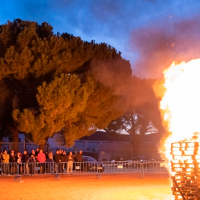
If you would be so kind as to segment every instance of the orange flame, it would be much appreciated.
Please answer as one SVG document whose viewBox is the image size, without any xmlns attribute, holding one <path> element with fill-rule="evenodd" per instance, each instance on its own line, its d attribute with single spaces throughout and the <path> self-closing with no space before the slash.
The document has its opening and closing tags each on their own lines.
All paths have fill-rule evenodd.
<svg viewBox="0 0 200 200">
<path fill-rule="evenodd" d="M 164 153 L 168 160 L 171 160 L 170 150 L 171 146 L 171 143 L 187 139 L 191 139 L 194 135 L 195 132 L 200 132 L 200 59 L 196 59 L 191 61 L 187 63 L 183 62 L 179 64 L 173 62 L 171 66 L 163 72 L 164 74 L 164 84 L 165 91 L 160 104 L 161 113 L 163 114 L 163 124 L 164 124 L 169 136 L 165 141 L 165 145 Z"/>
</svg>

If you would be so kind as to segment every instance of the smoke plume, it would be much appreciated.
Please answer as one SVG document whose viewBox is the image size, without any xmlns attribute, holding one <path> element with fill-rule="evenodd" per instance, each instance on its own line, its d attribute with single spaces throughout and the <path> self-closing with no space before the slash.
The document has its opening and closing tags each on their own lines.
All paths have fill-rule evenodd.
<svg viewBox="0 0 200 200">
<path fill-rule="evenodd" d="M 173 61 L 181 62 L 182 61 L 188 61 L 192 59 L 195 59 L 200 57 L 199 53 L 200 49 L 200 17 L 197 16 L 191 19 L 177 22 L 173 23 L 170 21 L 164 21 L 156 27 L 154 26 L 142 28 L 138 30 L 132 32 L 131 41 L 131 49 L 139 52 L 138 58 L 133 65 L 134 70 L 133 73 L 141 77 L 150 78 L 155 78 L 162 77 L 162 71 L 170 66 Z"/>
</svg>

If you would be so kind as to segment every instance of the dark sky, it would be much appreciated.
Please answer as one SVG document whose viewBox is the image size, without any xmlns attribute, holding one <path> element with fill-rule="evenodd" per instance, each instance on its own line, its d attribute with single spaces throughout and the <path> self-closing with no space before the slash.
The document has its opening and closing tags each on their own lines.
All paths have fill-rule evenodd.
<svg viewBox="0 0 200 200">
<path fill-rule="evenodd" d="M 11 20 L 18 18 L 25 20 L 35 21 L 39 23 L 47 22 L 54 27 L 54 32 L 67 32 L 75 36 L 79 36 L 84 40 L 90 41 L 93 40 L 97 43 L 105 42 L 120 51 L 125 59 L 130 60 L 134 74 L 141 77 L 161 77 L 163 69 L 170 65 L 175 60 L 180 61 L 184 60 L 186 61 L 199 57 L 200 45 L 200 0 L 8 0 L 1 2 L 0 13 L 0 24 L 5 24 L 7 20 Z"/>
</svg>

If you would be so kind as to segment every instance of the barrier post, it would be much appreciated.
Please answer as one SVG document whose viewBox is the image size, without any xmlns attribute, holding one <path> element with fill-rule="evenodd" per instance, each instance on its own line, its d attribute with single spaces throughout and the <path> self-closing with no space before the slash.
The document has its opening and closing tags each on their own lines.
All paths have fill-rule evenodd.
<svg viewBox="0 0 200 200">
<path fill-rule="evenodd" d="M 140 177 L 141 179 L 144 178 L 144 169 L 143 164 L 144 163 L 140 162 Z"/>
<path fill-rule="evenodd" d="M 14 178 L 14 182 L 18 182 L 16 181 L 21 182 L 21 176 L 19 176 L 19 164 L 17 162 L 17 174 Z"/>
<path fill-rule="evenodd" d="M 59 164 L 55 163 L 56 173 L 55 178 L 56 180 L 60 180 L 60 175 L 58 173 L 58 165 Z"/>
<path fill-rule="evenodd" d="M 100 170 L 100 166 L 98 161 L 97 166 L 97 171 L 96 178 L 100 179 L 101 177 Z"/>
</svg>

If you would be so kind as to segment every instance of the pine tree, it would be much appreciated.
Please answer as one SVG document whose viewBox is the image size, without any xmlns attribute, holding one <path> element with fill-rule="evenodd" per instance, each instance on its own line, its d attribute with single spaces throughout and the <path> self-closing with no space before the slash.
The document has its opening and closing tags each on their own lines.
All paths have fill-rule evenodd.
<svg viewBox="0 0 200 200">
<path fill-rule="evenodd" d="M 12 134 L 13 140 L 17 144 L 19 131 L 26 133 L 30 139 L 36 143 L 42 145 L 57 132 L 62 133 L 68 146 L 72 145 L 75 140 L 85 135 L 92 134 L 99 128 L 105 128 L 113 120 L 121 116 L 126 110 L 129 104 L 129 98 L 126 91 L 127 86 L 132 73 L 129 62 L 125 60 L 121 57 L 121 53 L 104 43 L 98 44 L 82 41 L 80 37 L 75 37 L 67 33 L 59 34 L 53 34 L 53 28 L 49 24 L 44 22 L 40 26 L 37 22 L 23 21 L 18 19 L 0 26 L 0 84 L 1 88 L 0 99 L 1 135 L 6 126 Z"/>
</svg>

